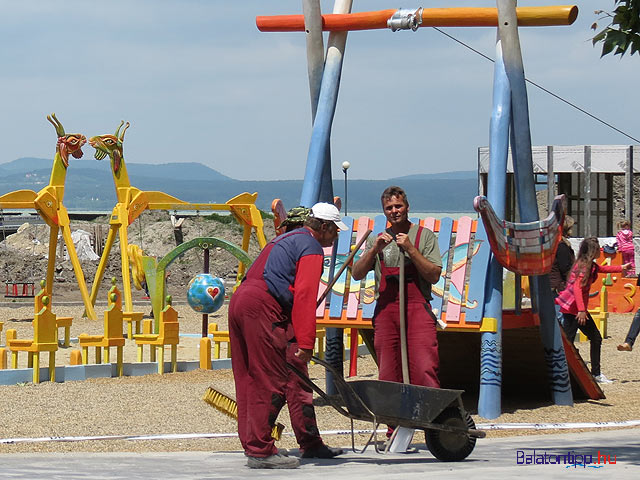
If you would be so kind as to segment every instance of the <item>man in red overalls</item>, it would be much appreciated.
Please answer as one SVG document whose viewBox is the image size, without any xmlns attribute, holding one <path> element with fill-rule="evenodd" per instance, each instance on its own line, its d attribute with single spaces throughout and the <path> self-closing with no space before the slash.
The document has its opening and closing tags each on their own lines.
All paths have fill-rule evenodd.
<svg viewBox="0 0 640 480">
<path fill-rule="evenodd" d="M 430 308 L 431 285 L 438 281 L 442 268 L 441 258 L 436 237 L 430 230 L 411 223 L 408 218 L 409 206 L 404 190 L 399 187 L 393 186 L 386 189 L 381 196 L 382 207 L 390 226 L 376 238 L 369 238 L 366 251 L 352 268 L 352 277 L 357 280 L 364 278 L 370 269 L 375 269 L 377 302 L 373 319 L 375 334 L 374 344 L 379 364 L 379 380 L 403 382 L 400 339 L 399 270 L 400 261 L 405 261 L 406 322 L 407 350 L 410 384 L 434 387 L 439 387 L 438 371 L 439 361 L 436 331 L 436 320 Z"/>
<path fill-rule="evenodd" d="M 238 408 L 238 434 L 248 460 L 247 465 L 251 468 L 296 468 L 300 465 L 297 458 L 279 455 L 270 432 L 285 401 L 288 387 L 287 351 L 297 339 L 298 350 L 293 354 L 299 362 L 309 362 L 315 343 L 316 321 L 315 311 L 318 287 L 323 268 L 323 248 L 332 245 L 340 228 L 346 228 L 336 207 L 326 203 L 313 205 L 311 215 L 306 221 L 304 227 L 283 234 L 268 243 L 249 269 L 242 283 L 233 295 L 229 307 L 230 346 L 233 352 L 232 361 Z M 300 431 L 308 429 L 305 442 L 315 440 L 315 445 L 301 445 L 302 457 L 331 458 L 343 451 L 327 447 L 321 440 L 314 422 L 303 407 L 304 399 L 300 398 L 296 403 L 299 407 L 291 411 L 298 439 Z M 296 390 L 299 395 L 306 395 L 302 390 Z"/>
</svg>

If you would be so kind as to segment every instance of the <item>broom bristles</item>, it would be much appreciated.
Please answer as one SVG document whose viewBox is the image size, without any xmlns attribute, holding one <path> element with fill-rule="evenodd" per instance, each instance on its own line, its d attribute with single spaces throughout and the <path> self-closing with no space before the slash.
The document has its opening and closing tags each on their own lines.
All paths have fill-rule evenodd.
<svg viewBox="0 0 640 480">
<path fill-rule="evenodd" d="M 217 390 L 212 387 L 208 387 L 203 396 L 202 399 L 207 403 L 222 413 L 236 420 L 238 419 L 238 411 L 237 402 L 229 396 Z M 284 426 L 278 422 L 272 429 L 271 436 L 276 440 L 280 440 Z"/>
</svg>

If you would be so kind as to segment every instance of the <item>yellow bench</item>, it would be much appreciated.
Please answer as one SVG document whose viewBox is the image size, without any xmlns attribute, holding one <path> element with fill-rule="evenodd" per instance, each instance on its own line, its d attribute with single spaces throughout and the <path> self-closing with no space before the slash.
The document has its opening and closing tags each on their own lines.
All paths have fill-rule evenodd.
<svg viewBox="0 0 640 480">
<path fill-rule="evenodd" d="M 122 377 L 123 371 L 123 348 L 125 341 L 123 334 L 123 318 L 121 293 L 115 285 L 115 280 L 108 294 L 108 308 L 104 315 L 104 335 L 94 335 L 82 334 L 78 337 L 80 345 L 82 348 L 82 358 L 83 364 L 88 364 L 88 351 L 89 347 L 95 347 L 96 364 L 102 363 L 102 348 L 105 353 L 104 357 L 105 363 L 110 363 L 110 347 L 116 347 L 117 351 L 117 375 Z"/>
<path fill-rule="evenodd" d="M 150 362 L 156 361 L 156 348 L 159 352 L 158 367 L 158 374 L 164 373 L 164 345 L 171 345 L 171 370 L 174 374 L 177 370 L 177 346 L 179 343 L 179 325 L 177 312 L 171 305 L 171 297 L 169 296 L 166 301 L 167 305 L 160 314 L 159 333 L 155 334 L 149 331 L 142 334 L 136 334 L 134 337 L 137 347 L 138 361 L 143 362 L 143 345 L 150 345 Z"/>
</svg>

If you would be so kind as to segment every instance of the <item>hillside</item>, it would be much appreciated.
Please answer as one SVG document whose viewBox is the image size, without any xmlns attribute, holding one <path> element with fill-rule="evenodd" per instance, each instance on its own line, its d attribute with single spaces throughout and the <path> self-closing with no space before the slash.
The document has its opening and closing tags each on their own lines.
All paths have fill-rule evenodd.
<svg viewBox="0 0 640 480">
<path fill-rule="evenodd" d="M 148 164 L 127 163 L 127 168 L 132 185 L 142 190 L 154 190 L 163 191 L 186 201 L 204 203 L 223 203 L 241 192 L 258 192 L 258 209 L 269 211 L 273 198 L 281 198 L 287 208 L 298 204 L 302 188 L 302 180 L 261 181 L 239 181 L 226 176 L 215 170 L 197 162 L 188 163 Z M 474 172 L 450 172 L 434 174 L 425 174 L 394 178 L 389 180 L 349 180 L 348 185 L 348 211 L 376 211 L 380 209 L 379 195 L 389 185 L 398 184 L 407 190 L 413 212 L 472 212 L 472 201 L 477 192 L 477 181 Z M 73 159 L 67 174 L 64 203 L 70 210 L 110 210 L 115 203 L 115 193 L 108 161 L 99 162 L 92 159 Z M 31 189 L 37 191 L 47 185 L 50 176 L 51 160 L 38 158 L 22 158 L 0 165 L 0 194 L 20 189 Z M 334 195 L 344 197 L 344 180 L 334 179 Z"/>
</svg>

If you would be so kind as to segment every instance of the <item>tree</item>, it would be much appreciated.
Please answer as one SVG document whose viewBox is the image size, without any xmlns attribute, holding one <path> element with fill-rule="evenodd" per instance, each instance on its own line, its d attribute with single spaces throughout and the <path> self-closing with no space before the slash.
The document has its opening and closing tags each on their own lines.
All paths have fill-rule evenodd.
<svg viewBox="0 0 640 480">
<path fill-rule="evenodd" d="M 598 15 L 603 15 L 599 20 L 607 20 L 611 23 L 595 35 L 592 40 L 593 44 L 602 43 L 602 56 L 612 53 L 623 56 L 628 50 L 631 55 L 640 52 L 640 0 L 614 0 L 615 9 L 611 12 L 600 10 L 594 11 Z M 598 22 L 596 22 L 590 27 L 594 30 L 598 30 Z"/>
</svg>

